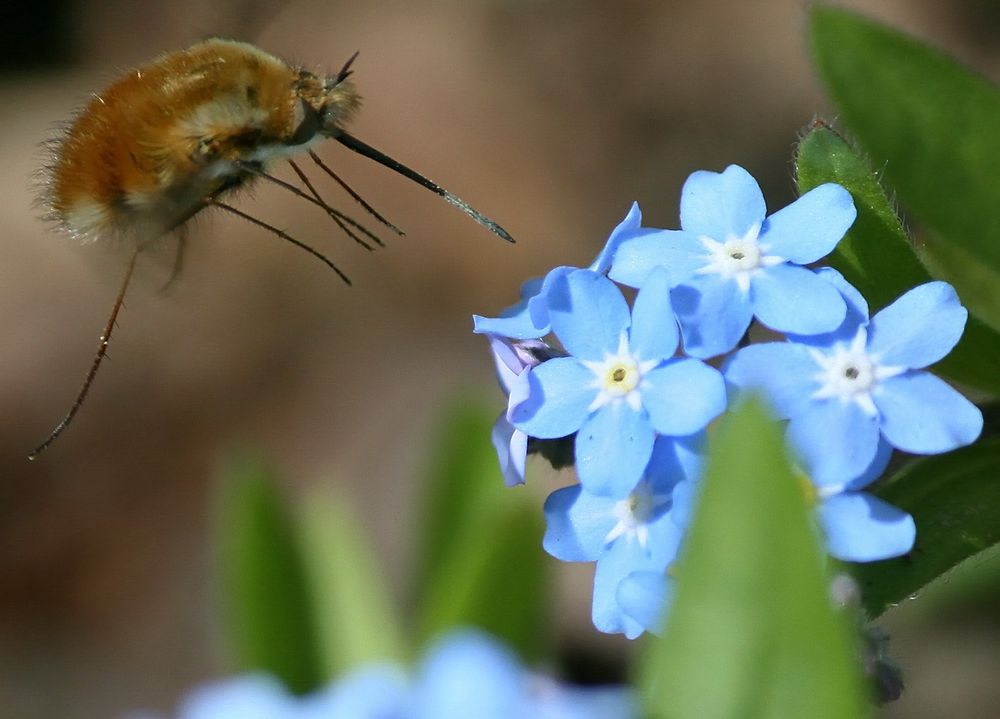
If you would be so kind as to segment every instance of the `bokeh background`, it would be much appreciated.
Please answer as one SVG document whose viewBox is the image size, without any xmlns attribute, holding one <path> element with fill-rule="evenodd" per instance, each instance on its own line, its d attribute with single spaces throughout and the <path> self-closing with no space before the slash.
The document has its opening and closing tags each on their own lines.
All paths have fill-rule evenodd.
<svg viewBox="0 0 1000 719">
<path fill-rule="evenodd" d="M 266 451 L 295 492 L 315 483 L 334 483 L 354 493 L 397 592 L 404 584 L 427 441 L 442 406 L 459 391 L 492 398 L 501 407 L 484 341 L 470 334 L 472 312 L 493 313 L 515 300 L 520 281 L 558 264 L 587 264 L 635 199 L 650 225 L 676 227 L 679 190 L 689 172 L 740 163 L 759 179 L 773 209 L 793 199 L 791 155 L 798 133 L 815 115 L 833 115 L 809 66 L 803 0 L 626 2 L 511 0 L 231 2 L 38 0 L 0 8 L 0 247 L 0 313 L 4 328 L 0 364 L 0 718 L 117 717 L 136 709 L 169 710 L 187 687 L 225 671 L 213 598 L 211 527 L 213 484 L 223 452 L 237 444 Z M 366 102 L 352 129 L 356 135 L 450 188 L 505 226 L 519 241 L 510 247 L 422 189 L 333 143 L 319 153 L 408 235 L 370 255 L 342 236 L 322 213 L 276 188 L 262 186 L 238 204 L 334 257 L 356 283 L 349 289 L 315 259 L 232 217 L 206 214 L 194 223 L 186 270 L 170 294 L 157 292 L 170 270 L 165 258 L 149 256 L 130 292 L 107 362 L 74 426 L 37 462 L 25 458 L 66 410 L 92 357 L 126 258 L 114 248 L 78 245 L 39 219 L 35 174 L 45 158 L 39 145 L 94 92 L 125 69 L 213 34 L 241 38 L 316 70 L 334 71 L 357 49 L 356 79 Z M 946 601 L 914 601 L 889 615 L 894 654 L 907 673 L 909 693 L 883 713 L 890 717 L 996 717 L 1000 702 L 1000 607 L 993 593 L 972 590 Z M 844 2 L 946 48 L 996 81 L 1000 78 L 1000 9 L 990 0 L 858 0 Z M 560 644 L 613 664 L 629 652 L 624 638 L 598 636 L 589 623 L 589 567 L 561 567 L 555 626 Z M 570 479 L 539 474 L 539 496 Z M 359 215 L 346 198 L 336 204 Z"/>
</svg>

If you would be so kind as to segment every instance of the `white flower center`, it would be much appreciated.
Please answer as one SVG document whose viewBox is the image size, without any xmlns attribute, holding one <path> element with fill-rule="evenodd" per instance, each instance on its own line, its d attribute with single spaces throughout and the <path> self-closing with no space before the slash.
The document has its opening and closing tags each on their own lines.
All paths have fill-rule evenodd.
<svg viewBox="0 0 1000 719">
<path fill-rule="evenodd" d="M 617 524 L 610 530 L 605 539 L 605 544 L 610 544 L 617 539 L 623 537 L 636 540 L 643 548 L 648 544 L 648 525 L 658 517 L 658 510 L 671 502 L 671 496 L 654 494 L 648 482 L 644 478 L 627 498 L 616 503 L 611 511 L 617 520 Z"/>
<path fill-rule="evenodd" d="M 594 373 L 594 380 L 591 386 L 599 390 L 590 407 L 591 412 L 613 401 L 626 401 L 635 412 L 641 409 L 641 392 L 644 374 L 660 363 L 656 361 L 643 361 L 638 355 L 630 352 L 627 332 L 623 331 L 620 336 L 618 350 L 613 353 L 606 353 L 604 359 L 597 361 L 580 360 L 582 364 Z"/>
<path fill-rule="evenodd" d="M 696 272 L 700 274 L 718 274 L 722 279 L 735 281 L 743 293 L 749 292 L 751 278 L 769 267 L 785 262 L 784 258 L 774 255 L 767 255 L 769 245 L 758 242 L 758 236 L 761 228 L 761 224 L 754 224 L 742 238 L 731 234 L 722 242 L 703 235 L 699 239 L 707 251 L 708 262 Z"/>
<path fill-rule="evenodd" d="M 816 399 L 839 398 L 842 403 L 854 402 L 867 414 L 872 416 L 878 413 L 872 398 L 880 391 L 880 381 L 905 372 L 905 367 L 879 365 L 879 356 L 870 354 L 866 351 L 867 329 L 861 326 L 850 344 L 840 342 L 828 352 L 810 348 L 810 353 L 821 370 L 813 377 L 821 386 L 812 396 Z"/>
</svg>

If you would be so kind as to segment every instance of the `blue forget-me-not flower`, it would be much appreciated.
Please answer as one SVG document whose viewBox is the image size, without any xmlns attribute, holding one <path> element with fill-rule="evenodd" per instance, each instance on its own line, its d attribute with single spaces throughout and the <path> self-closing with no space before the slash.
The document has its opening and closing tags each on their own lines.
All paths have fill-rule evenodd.
<svg viewBox="0 0 1000 719">
<path fill-rule="evenodd" d="M 842 293 L 851 308 L 842 324 L 833 332 L 812 336 L 789 336 L 788 341 L 752 345 L 739 350 L 724 369 L 728 383 L 741 390 L 752 389 L 762 391 L 782 419 L 789 419 L 788 435 L 794 451 L 800 454 L 814 482 L 821 486 L 860 476 L 875 459 L 881 438 L 902 451 L 926 455 L 945 452 L 975 441 L 982 429 L 982 413 L 955 389 L 923 369 L 944 357 L 960 339 L 968 315 L 951 286 L 943 282 L 928 282 L 909 291 L 869 320 L 867 302 L 835 270 L 825 269 L 821 278 Z"/>
<path fill-rule="evenodd" d="M 592 620 L 599 630 L 611 633 L 624 633 L 631 639 L 641 634 L 645 626 L 623 611 L 617 597 L 619 585 L 624 578 L 635 572 L 648 571 L 662 574 L 675 559 L 682 539 L 682 528 L 672 515 L 674 489 L 680 483 L 694 478 L 701 469 L 701 436 L 678 439 L 662 436 L 657 439 L 651 459 L 641 480 L 626 498 L 617 498 L 593 494 L 579 484 L 555 490 L 546 501 L 544 510 L 547 524 L 543 545 L 548 553 L 561 560 L 575 562 L 596 562 L 592 610 Z"/>
<path fill-rule="evenodd" d="M 755 315 L 762 324 L 777 331 L 807 334 L 832 331 L 842 322 L 846 308 L 838 293 L 805 267 L 830 253 L 854 221 L 856 211 L 850 194 L 836 183 L 819 186 L 769 217 L 758 183 L 742 168 L 733 164 L 721 173 L 701 171 L 693 173 L 684 184 L 680 206 L 681 230 L 652 231 L 620 241 L 608 276 L 628 286 L 642 287 L 653 268 L 664 267 L 670 272 L 674 305 L 682 327 L 685 353 L 705 359 L 733 350 Z"/>
<path fill-rule="evenodd" d="M 357 667 L 318 692 L 302 697 L 294 697 L 274 678 L 264 675 L 249 675 L 201 687 L 183 701 L 177 719 L 470 719 L 633 719 L 639 712 L 631 691 L 624 686 L 574 687 L 527 671 L 509 649 L 493 638 L 477 630 L 457 630 L 437 640 L 413 673 L 393 664 L 376 664 Z"/>
<path fill-rule="evenodd" d="M 973 442 L 981 432 L 983 418 L 977 407 L 925 369 L 945 356 L 961 337 L 967 315 L 950 285 L 934 281 L 911 290 L 870 319 L 867 303 L 834 269 L 810 267 L 832 251 L 854 222 L 857 212 L 849 192 L 835 184 L 821 185 L 769 216 L 758 184 L 744 169 L 734 165 L 721 172 L 694 172 L 681 193 L 681 230 L 644 229 L 636 204 L 612 233 L 596 261 L 585 271 L 563 265 L 522 287 L 522 301 L 495 319 L 476 317 L 476 332 L 501 335 L 511 347 L 528 337 L 547 350 L 533 350 L 540 361 L 516 368 L 517 383 L 495 436 L 503 465 L 537 441 L 573 440 L 578 486 L 559 489 L 547 500 L 545 550 L 562 560 L 596 562 L 592 620 L 599 629 L 634 636 L 661 626 L 675 579 L 670 571 L 698 494 L 697 472 L 668 473 L 662 468 L 662 447 L 680 447 L 684 436 L 702 431 L 740 391 L 762 393 L 786 427 L 788 446 L 814 502 L 816 524 L 832 557 L 848 561 L 873 561 L 908 553 L 915 541 L 914 517 L 865 491 L 885 470 L 894 449 L 923 455 L 943 452 Z M 754 318 L 786 339 L 737 347 Z M 700 360 L 721 356 L 725 380 Z M 632 310 L 616 283 L 637 289 Z M 509 480 L 523 475 L 523 460 Z"/>
<path fill-rule="evenodd" d="M 671 308 L 667 273 L 655 271 L 637 296 L 631 312 L 620 290 L 606 277 L 583 269 L 560 278 L 549 293 L 549 310 L 553 331 L 570 356 L 551 359 L 528 372 L 528 397 L 510 410 L 511 424 L 533 437 L 556 438 L 576 433 L 575 452 L 577 475 L 590 493 L 620 498 L 627 496 L 647 468 L 656 434 L 685 437 L 701 430 L 726 408 L 726 392 L 720 372 L 696 359 L 674 357 L 678 344 L 678 334 Z"/>
</svg>

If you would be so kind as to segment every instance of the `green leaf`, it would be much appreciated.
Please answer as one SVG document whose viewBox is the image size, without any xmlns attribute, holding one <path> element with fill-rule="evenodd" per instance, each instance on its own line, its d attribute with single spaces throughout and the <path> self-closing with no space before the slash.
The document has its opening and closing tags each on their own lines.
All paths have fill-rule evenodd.
<svg viewBox="0 0 1000 719">
<path fill-rule="evenodd" d="M 418 589 L 417 634 L 423 643 L 442 632 L 458 626 L 478 626 L 507 641 L 529 660 L 539 658 L 546 643 L 546 610 L 549 605 L 548 563 L 540 547 L 544 528 L 539 498 L 526 487 L 505 488 L 490 437 L 493 413 L 474 405 L 458 404 L 447 414 L 440 431 L 428 480 L 425 484 L 424 539 Z"/>
<path fill-rule="evenodd" d="M 956 286 L 960 291 L 962 300 L 974 316 L 982 319 L 995 332 L 1000 332 L 1000 292 L 996 292 L 1000 284 L 1000 273 L 980 262 L 970 252 L 959 246 L 940 241 L 933 236 L 928 237 L 920 249 L 921 258 L 934 276 L 949 282 Z"/>
<path fill-rule="evenodd" d="M 874 617 L 911 596 L 961 562 L 1000 543 L 1000 481 L 1000 438 L 990 438 L 950 453 L 916 460 L 878 487 L 876 495 L 913 515 L 917 526 L 916 546 L 906 557 L 855 566 L 852 570 L 863 588 L 866 610 Z"/>
<path fill-rule="evenodd" d="M 858 213 L 854 224 L 827 261 L 865 296 L 874 310 L 886 306 L 907 290 L 932 278 L 918 258 L 902 225 L 878 181 L 865 162 L 841 137 L 825 124 L 817 122 L 799 142 L 796 154 L 796 171 L 799 190 L 802 195 L 819 185 L 830 182 L 839 184 L 851 193 Z"/>
<path fill-rule="evenodd" d="M 325 491 L 315 491 L 309 495 L 300 510 L 301 534 L 312 605 L 315 609 L 316 639 L 320 648 L 324 677 L 333 678 L 356 666 L 371 662 L 405 660 L 406 654 L 400 628 L 382 572 L 384 565 L 375 553 L 358 514 L 347 500 Z"/>
<path fill-rule="evenodd" d="M 218 545 L 223 621 L 235 671 L 265 671 L 281 679 L 292 692 L 306 693 L 321 687 L 325 678 L 322 672 L 313 610 L 297 533 L 280 495 L 274 473 L 258 457 L 240 456 L 230 459 L 224 467 L 218 513 Z"/>
<path fill-rule="evenodd" d="M 884 173 L 887 183 L 897 191 L 903 204 L 932 232 L 948 242 L 964 248 L 995 271 L 1000 271 L 1000 189 L 997 179 L 1000 154 L 1000 93 L 994 85 L 932 47 L 843 9 L 816 3 L 811 9 L 811 43 L 818 70 L 845 123 Z"/>
<path fill-rule="evenodd" d="M 748 403 L 725 418 L 712 445 L 701 497 L 676 572 L 675 600 L 662 637 L 653 644 L 640 680 L 649 715 L 656 718 L 674 717 L 769 719 L 806 716 L 812 719 L 854 719 L 865 715 L 865 695 L 847 618 L 832 610 L 823 553 L 814 530 L 801 480 L 794 476 L 784 453 L 781 430 L 756 403 Z"/>
<path fill-rule="evenodd" d="M 796 157 L 797 179 L 801 194 L 825 182 L 834 182 L 843 186 L 852 194 L 858 213 L 855 223 L 827 261 L 836 269 L 867 298 L 874 313 L 913 287 L 931 280 L 931 276 L 919 260 L 901 223 L 879 183 L 863 159 L 840 137 L 826 125 L 818 122 L 800 142 Z M 993 394 L 1000 394 L 1000 334 L 970 315 L 963 337 L 952 353 L 935 367 L 935 371 L 951 379 Z"/>
</svg>

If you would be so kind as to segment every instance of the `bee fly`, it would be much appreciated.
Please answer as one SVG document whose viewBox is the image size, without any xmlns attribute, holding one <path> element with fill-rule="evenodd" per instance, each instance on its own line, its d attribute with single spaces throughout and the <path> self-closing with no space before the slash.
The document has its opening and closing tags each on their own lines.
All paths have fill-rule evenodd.
<svg viewBox="0 0 1000 719">
<path fill-rule="evenodd" d="M 86 242 L 120 238 L 131 251 L 122 282 L 90 369 L 70 410 L 46 439 L 28 457 L 33 460 L 51 444 L 71 422 L 81 406 L 103 360 L 139 254 L 159 237 L 176 230 L 178 242 L 172 280 L 180 269 L 186 237 L 185 222 L 204 209 L 212 206 L 252 223 L 301 248 L 327 264 L 349 285 L 349 278 L 323 254 L 281 230 L 225 202 L 225 198 L 235 190 L 258 180 L 270 182 L 321 208 L 348 236 L 369 250 L 382 241 L 364 226 L 327 204 L 293 157 L 304 154 L 351 195 L 375 220 L 396 234 L 404 234 L 366 203 L 316 155 L 311 146 L 331 137 L 351 150 L 384 165 L 437 194 L 507 242 L 514 241 L 504 229 L 453 194 L 346 132 L 344 126 L 358 109 L 361 101 L 350 78 L 356 53 L 335 76 L 322 77 L 292 65 L 249 44 L 213 38 L 184 50 L 167 53 L 145 66 L 124 75 L 90 101 L 63 136 L 55 141 L 47 176 L 45 200 L 51 216 L 64 230 Z M 268 169 L 280 160 L 288 162 L 305 189 L 273 176 Z"/>
</svg>

